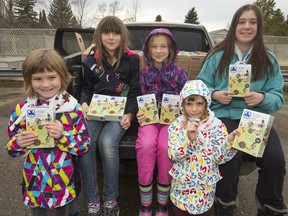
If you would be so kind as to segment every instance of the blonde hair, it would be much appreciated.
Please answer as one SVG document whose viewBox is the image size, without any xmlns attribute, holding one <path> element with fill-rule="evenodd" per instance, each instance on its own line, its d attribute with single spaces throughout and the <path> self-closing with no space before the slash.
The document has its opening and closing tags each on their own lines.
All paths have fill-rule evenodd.
<svg viewBox="0 0 288 216">
<path fill-rule="evenodd" d="M 25 94 L 29 97 L 30 97 L 34 96 L 34 92 L 32 86 L 32 75 L 36 73 L 48 71 L 52 72 L 53 71 L 57 72 L 59 74 L 61 82 L 61 87 L 60 91 L 62 91 L 66 90 L 72 78 L 66 67 L 65 63 L 62 58 L 55 50 L 47 48 L 40 48 L 42 49 L 37 49 L 33 51 L 29 54 L 26 57 L 22 65 L 22 70 L 24 81 L 24 86 Z"/>
<path fill-rule="evenodd" d="M 104 33 L 108 33 L 112 32 L 113 33 L 120 34 L 121 38 L 120 46 L 115 50 L 114 55 L 113 57 L 117 59 L 117 64 L 115 68 L 115 71 L 119 66 L 121 57 L 123 56 L 125 51 L 126 47 L 128 47 L 129 39 L 129 33 L 125 25 L 124 24 L 118 17 L 114 16 L 107 16 L 103 18 L 102 18 L 98 24 L 93 36 L 93 41 L 96 45 L 97 50 L 99 54 L 99 55 L 96 60 L 98 65 L 103 69 L 103 67 L 102 60 L 106 58 L 110 55 L 106 50 L 102 42 L 101 38 L 101 34 Z"/>
</svg>

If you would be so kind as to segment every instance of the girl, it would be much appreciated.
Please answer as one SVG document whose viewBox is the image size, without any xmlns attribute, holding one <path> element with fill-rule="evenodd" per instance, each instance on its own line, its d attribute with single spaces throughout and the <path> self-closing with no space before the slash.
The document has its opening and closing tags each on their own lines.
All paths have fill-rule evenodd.
<svg viewBox="0 0 288 216">
<path fill-rule="evenodd" d="M 263 37 L 263 18 L 260 10 L 257 6 L 248 4 L 239 8 L 234 15 L 226 38 L 209 52 L 198 77 L 205 82 L 212 93 L 213 102 L 211 108 L 215 113 L 215 115 L 223 121 L 227 127 L 228 131 L 232 131 L 237 128 L 244 108 L 269 114 L 273 114 L 284 106 L 283 87 L 284 82 L 280 68 L 274 55 L 264 46 Z M 260 170 L 256 191 L 256 197 L 259 202 L 258 211 L 258 215 L 282 215 L 288 212 L 287 207 L 284 202 L 282 192 L 285 173 L 285 159 L 279 138 L 275 130 L 272 128 L 264 153 L 262 158 L 255 158 L 239 151 L 235 157 L 228 163 L 220 167 L 221 174 L 223 175 L 223 180 L 218 182 L 217 187 L 216 196 L 215 215 L 232 215 L 236 206 L 237 186 L 239 179 L 239 167 L 243 159 L 247 159 L 255 161 Z M 228 69 L 230 64 L 238 64 L 236 63 L 248 64 L 252 64 L 252 78 L 249 93 L 245 93 L 243 97 L 232 97 L 233 93 L 227 91 L 228 87 Z"/>
<path fill-rule="evenodd" d="M 74 97 L 68 94 L 65 90 L 70 82 L 71 78 L 63 60 L 54 50 L 48 49 L 39 49 L 30 53 L 23 62 L 22 68 L 24 80 L 24 88 L 28 99 L 17 104 L 10 117 L 8 128 L 8 134 L 10 139 L 6 147 L 9 154 L 13 157 L 17 157 L 22 155 L 25 157 L 23 175 L 23 196 L 24 204 L 31 207 L 33 216 L 51 215 L 60 216 L 77 215 L 77 207 L 74 200 L 80 191 L 78 189 L 80 183 L 78 170 L 75 156 L 82 156 L 90 147 L 90 141 L 86 127 L 81 106 Z M 38 138 L 38 134 L 27 130 L 26 120 L 26 110 L 32 106 L 48 107 L 56 113 L 56 120 L 45 125 L 49 135 L 55 140 L 55 146 L 50 148 L 29 148 Z M 74 214 L 69 214 L 69 212 L 74 212 Z"/>
<path fill-rule="evenodd" d="M 208 210 L 212 207 L 216 188 L 216 184 L 221 178 L 218 168 L 218 164 L 224 163 L 228 161 L 235 155 L 236 150 L 230 147 L 237 133 L 236 129 L 232 134 L 228 136 L 226 128 L 224 124 L 215 117 L 213 112 L 209 108 L 211 101 L 211 95 L 206 85 L 201 80 L 194 81 L 187 81 L 180 94 L 181 104 L 183 115 L 177 118 L 170 126 L 168 130 L 169 134 L 168 150 L 169 156 L 173 162 L 173 166 L 169 172 L 172 177 L 170 198 L 174 205 L 174 215 L 180 216 L 199 215 L 208 215 Z"/>
<path fill-rule="evenodd" d="M 152 192 L 153 188 L 152 184 L 155 164 L 157 163 L 158 167 L 157 186 L 157 201 L 156 216 L 163 216 L 168 215 L 168 210 L 167 206 L 169 198 L 169 194 L 171 177 L 169 176 L 168 172 L 172 165 L 167 153 L 168 143 L 168 125 L 156 124 L 149 124 L 151 125 L 140 126 L 138 129 L 138 136 L 136 142 L 136 147 L 138 171 L 138 177 L 140 192 L 141 206 L 139 216 L 150 216 L 152 213 Z M 178 52 L 178 47 L 174 38 L 170 31 L 168 29 L 160 28 L 152 30 L 146 39 L 143 52 L 146 61 L 148 65 L 144 69 L 140 71 L 140 83 L 142 94 L 149 94 L 154 93 L 158 104 L 161 102 L 163 93 L 178 95 L 183 86 L 188 79 L 187 72 L 177 66 L 175 62 Z M 139 111 L 137 115 L 138 122 L 141 123 L 145 118 L 144 113 Z"/>
<path fill-rule="evenodd" d="M 126 130 L 130 127 L 131 122 L 137 111 L 137 105 L 136 96 L 140 95 L 139 80 L 139 56 L 128 49 L 128 31 L 120 19 L 114 16 L 107 16 L 100 21 L 95 31 L 93 40 L 96 45 L 96 49 L 91 52 L 83 62 L 85 74 L 84 75 L 84 82 L 81 95 L 81 101 L 84 111 L 88 112 L 90 102 L 94 93 L 115 96 L 126 96 L 127 98 L 125 113 L 120 123 L 118 122 L 108 122 L 90 120 L 86 116 L 89 132 L 93 146 L 93 151 L 89 154 L 84 155 L 80 160 L 81 169 L 83 176 L 84 188 L 87 196 L 88 204 L 88 213 L 95 215 L 101 215 L 100 198 L 98 194 L 96 172 L 96 158 L 95 154 L 96 148 L 96 142 L 99 146 L 100 152 L 103 163 L 104 179 L 104 184 L 103 197 L 104 201 L 103 216 L 119 215 L 119 208 L 117 203 L 118 191 L 119 159 L 119 143 Z"/>
</svg>

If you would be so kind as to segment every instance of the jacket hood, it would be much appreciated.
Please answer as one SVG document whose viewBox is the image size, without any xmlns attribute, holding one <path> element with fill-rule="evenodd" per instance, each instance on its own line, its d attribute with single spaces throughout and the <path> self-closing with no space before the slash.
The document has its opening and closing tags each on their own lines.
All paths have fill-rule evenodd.
<svg viewBox="0 0 288 216">
<path fill-rule="evenodd" d="M 202 96 L 206 99 L 208 107 L 210 106 L 211 102 L 211 92 L 202 80 L 190 80 L 186 82 L 183 88 L 180 93 L 180 101 L 182 105 L 182 103 L 184 99 L 191 95 L 198 95 Z"/>
<path fill-rule="evenodd" d="M 145 58 L 146 62 L 148 62 L 147 53 L 148 55 L 148 42 L 151 37 L 152 36 L 158 34 L 162 34 L 167 36 L 171 39 L 172 45 L 172 49 L 174 49 L 175 54 L 173 59 L 173 63 L 174 62 L 178 54 L 179 50 L 178 46 L 174 37 L 170 31 L 171 30 L 169 30 L 165 28 L 159 28 L 152 30 L 149 34 L 145 40 L 145 41 L 143 49 L 143 54 Z"/>
</svg>

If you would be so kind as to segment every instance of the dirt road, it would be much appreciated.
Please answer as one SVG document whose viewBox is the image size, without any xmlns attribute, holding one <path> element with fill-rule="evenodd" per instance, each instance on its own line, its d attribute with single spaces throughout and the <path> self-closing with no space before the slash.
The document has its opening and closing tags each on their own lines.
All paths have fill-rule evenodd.
<svg viewBox="0 0 288 216">
<path fill-rule="evenodd" d="M 0 82 L 0 142 L 1 146 L 0 151 L 0 212 L 0 216 L 18 215 L 25 216 L 31 215 L 29 210 L 22 202 L 21 186 L 20 185 L 22 177 L 21 171 L 23 166 L 23 158 L 11 158 L 7 153 L 5 146 L 8 140 L 6 132 L 6 128 L 11 110 L 16 103 L 21 99 L 21 94 L 22 92 L 18 85 L 13 88 L 4 87 Z M 139 198 L 137 180 L 136 174 L 123 175 L 120 175 L 120 195 L 121 199 L 120 202 L 121 216 L 133 216 L 137 215 L 139 206 L 138 202 Z M 254 193 L 256 185 L 257 171 L 255 171 L 251 174 L 246 176 L 241 176 L 239 186 L 239 207 L 237 208 L 236 215 L 240 216 L 251 216 L 256 215 L 256 210 L 254 198 Z M 288 159 L 288 135 L 287 131 L 288 115 L 288 106 L 277 113 L 274 125 L 280 136 L 286 159 Z M 284 189 L 283 193 L 287 202 L 288 200 L 288 175 L 285 179 Z M 80 208 L 83 213 L 83 200 Z M 81 211 L 79 215 L 84 215 Z M 288 170 L 288 166 L 286 162 L 287 171 Z M 284 94 L 288 95 L 288 91 Z M 80 197 L 80 201 L 84 199 Z"/>
</svg>

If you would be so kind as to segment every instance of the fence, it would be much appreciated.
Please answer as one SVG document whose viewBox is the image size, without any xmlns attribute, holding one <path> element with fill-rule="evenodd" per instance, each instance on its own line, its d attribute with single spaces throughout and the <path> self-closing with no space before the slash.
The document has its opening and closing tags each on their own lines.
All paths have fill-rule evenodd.
<svg viewBox="0 0 288 216">
<path fill-rule="evenodd" d="M 31 51 L 38 48 L 45 47 L 49 48 L 53 48 L 54 42 L 55 29 L 0 29 L 0 63 L 5 61 L 5 57 L 14 57 L 14 59 L 21 58 L 17 61 L 22 61 L 25 56 Z M 265 36 L 264 38 L 266 46 L 275 54 L 282 68 L 287 72 L 288 68 L 288 37 L 272 36 Z M 212 39 L 217 43 L 221 41 L 225 36 L 225 34 L 213 33 L 215 34 L 211 34 Z"/>
<path fill-rule="evenodd" d="M 288 71 L 288 37 L 278 36 L 264 36 L 264 42 L 267 47 L 275 54 L 280 65 L 287 73 Z M 221 41 L 225 38 L 226 34 L 222 34 L 216 33 L 215 34 L 211 34 L 211 36 L 215 43 L 219 43 Z"/>
</svg>

